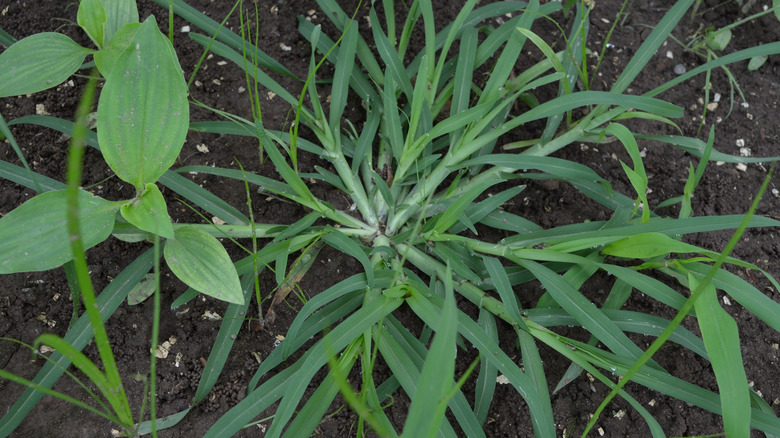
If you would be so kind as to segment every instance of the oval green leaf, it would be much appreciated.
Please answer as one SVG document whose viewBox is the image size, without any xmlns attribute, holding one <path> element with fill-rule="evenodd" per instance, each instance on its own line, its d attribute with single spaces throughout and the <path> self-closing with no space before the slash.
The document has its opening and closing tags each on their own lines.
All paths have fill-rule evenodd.
<svg viewBox="0 0 780 438">
<path fill-rule="evenodd" d="M 127 297 L 127 301 L 128 305 L 137 305 L 144 301 L 154 293 L 156 288 L 155 274 L 146 274 L 141 281 L 132 288 Z"/>
<path fill-rule="evenodd" d="M 101 46 L 105 46 L 121 28 L 128 24 L 139 22 L 139 15 L 136 2 L 124 0 L 100 0 L 105 10 L 107 19 L 105 26 L 103 41 Z"/>
<path fill-rule="evenodd" d="M 58 33 L 48 32 L 33 35 L 16 42 L 0 55 L 0 97 L 13 96 L 37 92 L 51 88 L 61 83 L 78 70 L 85 58 L 92 50 L 82 47 L 66 36 Z"/>
<path fill-rule="evenodd" d="M 168 239 L 174 239 L 174 233 L 171 221 L 167 211 L 167 206 L 163 197 L 159 189 L 155 183 L 148 183 L 145 188 L 144 192 L 138 197 L 121 206 L 121 215 L 129 222 L 142 230 L 153 233 Z"/>
<path fill-rule="evenodd" d="M 729 43 L 731 39 L 732 35 L 731 31 L 727 29 L 716 32 L 712 32 L 707 35 L 707 46 L 711 49 L 716 51 L 720 51 L 726 48 Z"/>
<path fill-rule="evenodd" d="M 189 113 L 186 82 L 172 46 L 158 28 L 152 15 L 139 27 L 130 45 L 119 57 L 111 69 L 100 96 L 97 113 L 98 127 L 98 140 L 105 160 L 119 178 L 132 184 L 141 192 L 147 183 L 155 182 L 175 161 L 184 143 L 189 121 Z"/>
<path fill-rule="evenodd" d="M 103 47 L 105 26 L 107 19 L 106 12 L 100 0 L 81 0 L 77 14 L 77 22 L 99 49 Z"/>
<path fill-rule="evenodd" d="M 172 272 L 187 285 L 200 292 L 213 297 L 230 303 L 243 304 L 244 300 L 239 278 L 235 268 L 227 252 L 217 239 L 209 234 L 193 227 L 183 227 L 176 230 L 174 239 L 166 241 L 164 249 L 164 257 Z"/>
<path fill-rule="evenodd" d="M 71 242 L 67 229 L 66 206 L 66 190 L 42 193 L 26 202 L 0 219 L 0 274 L 35 271 L 44 271 L 58 267 L 72 259 Z M 107 239 L 111 232 L 119 204 L 107 201 L 84 191 L 79 191 L 78 202 L 82 241 L 85 248 L 89 248 Z"/>
<path fill-rule="evenodd" d="M 131 23 L 118 30 L 109 43 L 94 54 L 94 58 L 97 68 L 104 77 L 110 76 L 111 69 L 117 60 L 130 45 L 138 29 L 142 25 L 139 23 Z"/>
<path fill-rule="evenodd" d="M 750 71 L 754 71 L 758 69 L 765 64 L 768 59 L 768 55 L 761 55 L 751 58 L 748 64 L 748 70 Z"/>
</svg>

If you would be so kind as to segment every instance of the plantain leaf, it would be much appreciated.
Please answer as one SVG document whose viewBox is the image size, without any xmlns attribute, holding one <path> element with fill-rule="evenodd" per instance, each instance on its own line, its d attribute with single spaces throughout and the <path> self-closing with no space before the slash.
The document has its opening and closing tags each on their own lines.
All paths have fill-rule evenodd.
<svg viewBox="0 0 780 438">
<path fill-rule="evenodd" d="M 127 301 L 128 305 L 136 305 L 141 303 L 153 294 L 156 287 L 155 274 L 146 274 L 130 291 L 127 296 Z"/>
<path fill-rule="evenodd" d="M 99 49 L 103 47 L 105 27 L 107 19 L 106 12 L 100 0 L 81 0 L 77 14 L 77 22 Z"/>
<path fill-rule="evenodd" d="M 104 32 L 102 46 L 105 46 L 121 28 L 128 24 L 139 22 L 139 15 L 136 2 L 124 0 L 100 0 L 105 10 L 107 19 Z"/>
<path fill-rule="evenodd" d="M 175 230 L 175 238 L 167 241 L 164 250 L 164 257 L 170 269 L 179 279 L 192 288 L 202 293 L 230 303 L 243 304 L 244 300 L 239 278 L 235 268 L 227 252 L 217 239 L 204 231 L 188 226 Z"/>
<path fill-rule="evenodd" d="M 732 35 L 731 31 L 727 29 L 715 32 L 708 33 L 706 43 L 709 48 L 716 51 L 720 51 L 726 48 L 729 43 L 731 39 Z"/>
<path fill-rule="evenodd" d="M 0 97 L 13 96 L 37 92 L 51 88 L 61 83 L 78 70 L 87 55 L 93 51 L 79 45 L 67 36 L 58 33 L 46 32 L 33 35 L 17 42 L 12 45 L 0 55 Z"/>
<path fill-rule="evenodd" d="M 0 274 L 34 271 L 45 271 L 62 265 L 73 258 L 67 229 L 66 198 L 65 190 L 47 192 L 32 198 L 0 219 Z M 113 228 L 116 212 L 121 207 L 119 203 L 110 202 L 84 191 L 80 191 L 78 201 L 82 238 L 85 248 L 89 248 L 107 239 Z"/>
<path fill-rule="evenodd" d="M 141 192 L 147 183 L 155 182 L 175 161 L 183 145 L 189 123 L 189 113 L 186 82 L 170 41 L 159 31 L 154 17 L 150 16 L 138 29 L 130 45 L 119 57 L 110 71 L 101 94 L 97 112 L 98 128 L 98 139 L 104 158 L 119 178 L 132 184 Z"/>
<path fill-rule="evenodd" d="M 142 25 L 139 23 L 131 23 L 118 30 L 112 39 L 98 51 L 94 55 L 95 64 L 100 72 L 104 77 L 108 77 L 113 66 L 118 59 L 130 45 L 138 29 Z"/>
<path fill-rule="evenodd" d="M 161 192 L 155 183 L 148 183 L 145 188 L 144 192 L 138 197 L 121 206 L 121 215 L 129 222 L 142 230 L 153 233 L 168 239 L 174 239 L 174 233 L 170 217 L 167 212 L 167 206 Z"/>
</svg>

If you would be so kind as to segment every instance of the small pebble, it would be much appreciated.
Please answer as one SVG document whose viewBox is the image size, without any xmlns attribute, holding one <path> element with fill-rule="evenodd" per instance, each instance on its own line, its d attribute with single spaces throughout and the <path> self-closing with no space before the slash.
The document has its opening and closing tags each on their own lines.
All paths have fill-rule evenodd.
<svg viewBox="0 0 780 438">
<path fill-rule="evenodd" d="M 685 66 L 682 64 L 678 64 L 676 65 L 675 65 L 673 70 L 675 74 L 680 75 L 684 74 L 687 70 Z"/>
</svg>

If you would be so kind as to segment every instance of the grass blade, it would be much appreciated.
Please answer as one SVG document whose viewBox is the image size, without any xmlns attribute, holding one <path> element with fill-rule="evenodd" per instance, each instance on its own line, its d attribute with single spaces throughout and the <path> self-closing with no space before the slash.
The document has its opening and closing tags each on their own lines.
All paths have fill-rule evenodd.
<svg viewBox="0 0 780 438">
<path fill-rule="evenodd" d="M 711 284 L 705 287 L 701 297 L 695 304 L 700 329 L 718 385 L 723 415 L 722 414 L 725 436 L 748 436 L 750 428 L 750 399 L 748 383 L 742 361 L 739 335 L 736 322 L 720 307 L 715 289 Z M 699 288 L 699 282 L 694 274 L 688 274 L 690 289 L 695 290 Z"/>
</svg>

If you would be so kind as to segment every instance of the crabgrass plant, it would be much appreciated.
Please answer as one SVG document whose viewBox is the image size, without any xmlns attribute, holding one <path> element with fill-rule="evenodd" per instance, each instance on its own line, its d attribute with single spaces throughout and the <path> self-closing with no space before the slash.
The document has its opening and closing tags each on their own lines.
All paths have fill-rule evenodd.
<svg viewBox="0 0 780 438">
<path fill-rule="evenodd" d="M 733 322 L 713 298 L 717 288 L 780 331 L 780 306 L 749 284 L 721 267 L 724 262 L 767 274 L 754 265 L 727 256 L 681 242 L 686 234 L 725 229 L 780 225 L 769 217 L 747 216 L 692 217 L 691 198 L 709 160 L 733 162 L 776 161 L 779 157 L 751 158 L 729 156 L 713 149 L 714 131 L 705 141 L 683 136 L 653 136 L 632 132 L 624 121 L 637 117 L 670 124 L 684 113 L 680 107 L 654 97 L 695 75 L 729 63 L 780 52 L 780 43 L 772 43 L 721 56 L 641 96 L 624 93 L 694 2 L 679 0 L 652 31 L 608 92 L 589 91 L 586 51 L 590 10 L 578 3 L 565 50 L 556 52 L 530 28 L 562 6 L 556 2 L 500 2 L 476 8 L 477 0 L 467 1 L 455 20 L 436 33 L 431 1 L 415 0 L 401 29 L 396 28 L 395 1 L 383 1 L 384 19 L 371 7 L 369 40 L 360 34 L 357 23 L 332 0 L 320 0 L 319 5 L 340 32 L 336 41 L 304 19 L 298 30 L 313 44 L 305 96 L 293 96 L 263 70 L 292 75 L 253 44 L 247 26 L 242 38 L 180 1 L 156 0 L 207 33 L 190 37 L 245 70 L 253 99 L 252 119 L 226 113 L 227 121 L 189 123 L 190 130 L 256 137 L 263 153 L 279 171 L 279 181 L 246 170 L 191 166 L 169 171 L 175 151 L 165 148 L 156 171 L 125 174 L 113 161 L 111 150 L 140 157 L 133 142 L 148 128 L 162 123 L 149 116 L 135 132 L 132 121 L 154 107 L 142 105 L 130 115 L 105 100 L 121 75 L 152 79 L 157 72 L 130 70 L 146 51 L 136 49 L 142 41 L 153 40 L 168 63 L 176 59 L 168 43 L 144 23 L 112 47 L 97 46 L 115 57 L 98 105 L 97 135 L 88 132 L 87 144 L 99 145 L 113 171 L 138 187 L 139 197 L 100 209 L 107 233 L 87 242 L 89 247 L 110 235 L 137 242 L 152 235 L 161 238 L 167 263 L 191 289 L 173 303 L 178 306 L 202 292 L 231 302 L 192 403 L 202 401 L 216 382 L 247 312 L 258 270 L 275 268 L 279 302 L 327 245 L 359 261 L 364 270 L 310 298 L 298 313 L 281 345 L 261 363 L 242 401 L 225 413 L 205 435 L 211 437 L 230 436 L 270 409 L 274 411 L 267 436 L 310 436 L 339 392 L 358 416 L 358 436 L 369 427 L 382 436 L 482 436 L 499 375 L 504 376 L 526 403 L 536 436 L 557 435 L 539 343 L 556 351 L 572 364 L 557 389 L 586 371 L 634 407 L 654 436 L 665 436 L 657 420 L 613 376 L 631 374 L 631 381 L 723 416 L 724 430 L 729 436 L 747 436 L 750 427 L 780 435 L 780 422 L 766 402 L 748 387 Z M 562 180 L 613 212 L 609 219 L 546 229 L 501 207 L 523 191 L 522 179 Z M 291 225 L 259 224 L 178 174 L 194 171 L 242 181 L 306 207 L 312 212 Z M 648 208 L 648 182 L 638 145 L 644 138 L 664 142 L 701 158 L 690 170 L 683 196 L 666 202 L 682 204 L 679 218 L 660 217 Z M 210 235 L 272 239 L 244 259 L 228 264 L 217 248 L 202 257 L 203 269 L 220 266 L 231 275 L 230 287 L 198 284 L 196 270 L 178 273 L 168 247 L 187 253 L 189 238 L 206 247 Z M 673 377 L 630 340 L 626 333 L 639 333 L 674 342 L 709 361 L 715 370 L 719 394 Z M 608 182 L 587 166 L 548 156 L 569 144 L 606 138 L 621 141 L 632 161 L 622 166 L 636 193 L 631 196 L 614 191 Z M 227 222 L 226 226 L 170 224 L 154 182 L 161 183 Z M 148 271 L 153 255 L 140 257 L 96 299 L 108 316 Z M 298 121 L 290 132 L 271 131 L 263 123 L 257 83 L 289 102 Z M 632 293 L 642 293 L 681 312 L 674 321 L 621 309 Z M 344 212 L 314 196 L 305 182 L 314 177 L 349 195 L 354 206 Z M 28 187 L 55 188 L 59 184 L 10 163 L 0 163 L 2 175 Z M 0 435 L 7 435 L 22 420 L 41 393 L 28 390 L 0 423 Z M 610 293 L 600 308 L 579 291 L 588 278 L 610 273 Z M 406 424 L 393 424 L 383 409 L 399 390 L 411 398 Z M 514 327 L 523 367 L 498 346 L 497 324 Z M 0 233 L 13 226 L 13 236 L 30 231 L 14 215 L 31 218 L 34 198 L 0 220 Z M 540 137 L 507 145 L 505 134 L 534 120 L 545 125 Z M 56 358 L 33 379 L 39 390 L 54 383 L 69 358 Z M 363 127 L 343 123 L 343 110 L 352 94 L 366 107 Z M 545 59 L 519 72 L 514 69 L 527 44 L 541 49 Z M 395 316 L 399 307 L 407 306 L 426 326 L 414 334 Z M 298 171 L 300 151 L 316 154 L 327 164 L 308 174 Z M 177 424 L 189 410 L 139 425 L 139 433 Z M 592 337 L 586 343 L 555 333 L 560 325 L 582 326 Z M 33 123 L 70 131 L 65 121 L 31 115 L 12 123 Z M 65 340 L 81 349 L 89 338 L 87 325 L 71 328 Z M 476 350 L 480 361 L 458 369 L 458 350 Z M 703 339 L 678 326 L 685 315 L 696 316 Z M 547 291 L 532 304 L 521 292 L 529 284 L 541 284 Z M 407 54 L 413 31 L 423 33 L 426 45 L 419 54 Z M 72 252 L 45 266 L 40 262 L 7 271 L 47 269 L 71 260 Z M 393 373 L 391 378 L 376 382 L 374 368 L 380 356 Z M 328 61 L 335 67 L 327 83 L 317 80 L 318 67 Z M 308 398 L 303 397 L 313 378 L 324 368 L 326 376 Z M 544 101 L 536 90 L 557 85 L 557 95 Z M 78 68 L 88 50 L 69 46 L 82 57 L 70 64 L 68 75 Z M 298 138 L 297 127 L 303 122 L 317 138 Z M 467 396 L 460 388 L 467 379 L 476 379 L 475 392 Z M 327 112 L 319 97 L 326 87 L 331 97 Z M 113 92 L 157 97 L 137 88 Z M 473 73 L 482 67 L 492 72 L 484 81 Z M 359 370 L 357 388 L 345 377 Z M 516 101 L 524 101 L 529 108 L 517 114 Z M 689 299 L 672 285 L 693 291 Z M 497 26 L 493 17 L 513 16 Z M 468 301 L 479 318 L 468 316 Z M 144 87 L 164 86 L 145 79 Z M 50 228 L 59 216 L 43 221 Z M 288 270 L 288 256 L 298 256 Z M 100 198 L 84 193 L 85 202 Z M 331 225 L 314 225 L 323 218 Z"/>
</svg>

